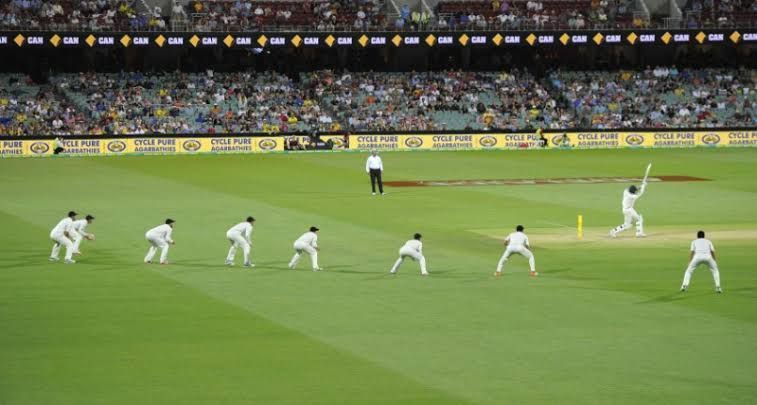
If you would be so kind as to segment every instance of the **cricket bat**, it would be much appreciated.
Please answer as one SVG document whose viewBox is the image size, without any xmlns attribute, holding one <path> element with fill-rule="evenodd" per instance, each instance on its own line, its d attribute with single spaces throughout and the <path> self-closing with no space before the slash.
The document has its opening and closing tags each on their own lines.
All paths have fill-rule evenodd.
<svg viewBox="0 0 757 405">
<path fill-rule="evenodd" d="M 647 182 L 648 176 L 650 172 L 652 165 L 651 161 L 647 166 L 642 184 L 646 184 Z"/>
</svg>

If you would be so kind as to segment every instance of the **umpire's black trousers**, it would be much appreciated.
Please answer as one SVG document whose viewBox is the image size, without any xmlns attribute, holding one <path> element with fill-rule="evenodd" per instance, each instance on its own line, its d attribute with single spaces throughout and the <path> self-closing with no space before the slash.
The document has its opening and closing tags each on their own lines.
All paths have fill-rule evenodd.
<svg viewBox="0 0 757 405">
<path fill-rule="evenodd" d="M 372 191 L 374 194 L 376 191 L 376 184 L 378 181 L 379 192 L 383 194 L 383 186 L 381 174 L 382 176 L 382 174 L 380 169 L 370 169 L 369 173 L 371 181 Z"/>
</svg>

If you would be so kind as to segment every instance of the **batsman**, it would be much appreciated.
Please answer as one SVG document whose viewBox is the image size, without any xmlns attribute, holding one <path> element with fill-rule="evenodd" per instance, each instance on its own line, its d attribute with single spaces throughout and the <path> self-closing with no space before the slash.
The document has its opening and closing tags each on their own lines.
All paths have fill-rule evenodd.
<svg viewBox="0 0 757 405">
<path fill-rule="evenodd" d="M 628 189 L 624 190 L 622 202 L 622 211 L 624 216 L 624 220 L 623 224 L 616 227 L 610 231 L 609 235 L 614 238 L 619 233 L 631 227 L 633 220 L 636 224 L 636 237 L 645 237 L 646 235 L 643 230 L 643 216 L 638 213 L 634 207 L 636 200 L 644 194 L 647 184 L 647 180 L 651 166 L 651 162 L 647 167 L 645 175 L 639 190 L 635 185 L 631 185 Z"/>
</svg>

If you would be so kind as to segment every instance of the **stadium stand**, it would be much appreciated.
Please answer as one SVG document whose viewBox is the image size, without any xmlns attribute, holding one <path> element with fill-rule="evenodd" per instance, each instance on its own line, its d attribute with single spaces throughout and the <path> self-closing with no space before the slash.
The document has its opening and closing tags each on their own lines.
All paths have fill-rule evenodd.
<svg viewBox="0 0 757 405">
<path fill-rule="evenodd" d="M 627 71 L 605 72 L 600 71 L 556 72 L 550 76 L 552 84 L 579 117 L 579 126 L 590 128 L 691 128 L 696 127 L 715 128 L 731 126 L 753 126 L 757 124 L 754 108 L 757 97 L 754 90 L 757 85 L 757 71 L 745 69 L 678 69 L 674 67 L 648 68 L 642 71 Z"/>
<path fill-rule="evenodd" d="M 423 73 L 337 73 L 327 70 L 303 73 L 294 79 L 274 72 L 251 73 L 175 73 L 61 74 L 51 77 L 51 85 L 38 85 L 21 75 L 0 75 L 0 134 L 17 136 L 47 134 L 242 133 L 293 133 L 353 131 L 516 130 L 579 128 L 604 129 L 635 128 L 694 128 L 745 127 L 757 125 L 756 103 L 757 71 L 749 69 L 678 69 L 674 66 L 634 71 L 554 71 L 543 81 L 525 71 L 514 69 L 508 72 L 484 73 L 451 71 Z"/>
<path fill-rule="evenodd" d="M 441 27 L 448 27 L 490 29 L 558 29 L 619 28 L 629 27 L 633 22 L 632 15 L 634 2 L 630 0 L 557 0 L 499 1 L 501 0 L 484 1 L 444 0 L 437 5 L 438 20 L 437 25 Z"/>
</svg>

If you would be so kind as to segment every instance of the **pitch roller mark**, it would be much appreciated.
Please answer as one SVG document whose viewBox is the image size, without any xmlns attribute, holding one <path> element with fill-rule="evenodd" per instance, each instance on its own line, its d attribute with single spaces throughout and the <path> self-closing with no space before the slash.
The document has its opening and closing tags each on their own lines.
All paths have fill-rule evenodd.
<svg viewBox="0 0 757 405">
<path fill-rule="evenodd" d="M 530 179 L 491 179 L 469 180 L 428 180 L 406 181 L 388 181 L 383 184 L 395 187 L 439 187 L 462 186 L 497 186 L 538 185 L 593 184 L 616 183 L 639 183 L 644 179 L 640 177 L 575 177 L 573 178 L 552 178 Z M 681 176 L 672 175 L 668 176 L 656 176 L 648 178 L 648 182 L 679 182 L 702 181 L 710 181 L 710 179 L 688 176 Z"/>
</svg>

